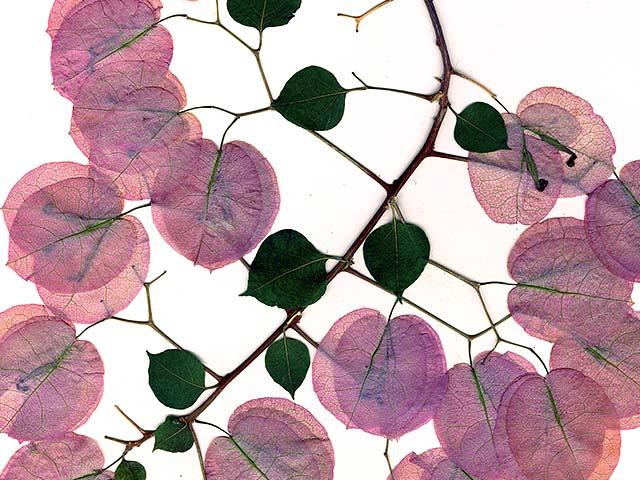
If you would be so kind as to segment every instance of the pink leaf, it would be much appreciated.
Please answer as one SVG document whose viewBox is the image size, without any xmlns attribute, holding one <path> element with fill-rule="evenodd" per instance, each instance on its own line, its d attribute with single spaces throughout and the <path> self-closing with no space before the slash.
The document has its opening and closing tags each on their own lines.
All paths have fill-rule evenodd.
<svg viewBox="0 0 640 480">
<path fill-rule="evenodd" d="M 595 114 L 591 105 L 583 99 L 562 89 L 553 87 L 543 87 L 530 93 L 520 102 L 517 112 L 524 126 L 553 137 L 576 154 L 575 165 L 571 167 L 564 165 L 562 197 L 570 197 L 589 193 L 609 177 L 613 171 L 612 158 L 616 148 L 612 134 L 607 125 L 599 115 Z M 561 153 L 565 160 L 569 158 L 568 153 Z"/>
<path fill-rule="evenodd" d="M 64 96 L 73 101 L 88 75 L 96 69 L 118 61 L 126 61 L 132 63 L 152 62 L 168 69 L 173 50 L 171 36 L 165 28 L 156 24 L 160 17 L 160 4 L 144 0 L 86 0 L 80 3 L 74 0 L 64 6 L 59 3 L 54 6 L 48 30 L 52 38 L 51 67 L 55 87 Z"/>
<path fill-rule="evenodd" d="M 453 462 L 470 474 L 481 478 L 508 479 L 507 472 L 502 471 L 495 445 L 494 434 L 495 422 L 501 397 L 508 386 L 517 378 L 527 373 L 535 372 L 534 367 L 525 359 L 513 353 L 509 352 L 504 354 L 492 353 L 488 355 L 484 352 L 476 357 L 473 368 L 466 364 L 458 364 L 448 371 L 449 381 L 446 394 L 434 420 L 436 433 L 444 450 Z"/>
<path fill-rule="evenodd" d="M 419 455 L 412 453 L 408 454 L 393 470 L 393 474 L 388 477 L 388 480 L 469 480 L 471 477 L 451 461 L 442 449 L 437 448 L 425 452 Z"/>
<path fill-rule="evenodd" d="M 96 441 L 90 438 L 72 433 L 67 433 L 58 438 L 30 443 L 20 448 L 11 458 L 0 475 L 0 480 L 74 480 L 88 478 L 87 475 L 102 470 L 104 463 L 104 456 Z M 110 472 L 105 472 L 93 477 L 89 477 L 93 480 L 112 480 L 114 475 Z"/>
<path fill-rule="evenodd" d="M 386 317 L 376 310 L 360 309 L 347 314 L 335 323 L 320 344 L 313 361 L 313 387 L 322 404 L 348 428 L 358 428 L 367 432 L 389 438 L 397 438 L 420 427 L 432 419 L 443 398 L 447 383 L 445 358 L 439 338 L 430 326 L 417 316 L 405 315 L 386 321 Z"/>
<path fill-rule="evenodd" d="M 307 410 L 286 399 L 274 398 L 262 398 L 250 401 L 238 407 L 229 419 L 228 428 L 231 437 L 223 436 L 215 438 L 210 445 L 206 454 L 206 469 L 207 479 L 216 480 L 287 480 L 295 478 L 301 480 L 333 480 L 334 454 L 330 441 L 324 428 Z"/>
<path fill-rule="evenodd" d="M 29 304 L 27 305 L 20 305 L 12 307 L 0 313 L 0 339 L 16 325 L 29 320 L 34 317 L 49 316 L 54 316 L 55 314 L 45 306 L 34 304 Z"/>
<path fill-rule="evenodd" d="M 472 187 L 479 202 L 489 217 L 495 222 L 513 224 L 517 223 L 532 224 L 544 218 L 554 205 L 560 193 L 561 189 L 562 162 L 559 153 L 555 149 L 539 139 L 524 132 L 516 115 L 503 114 L 507 129 L 509 150 L 502 150 L 486 154 L 476 154 L 472 152 L 469 156 L 468 169 Z M 549 182 L 542 192 L 537 189 L 532 177 L 527 168 L 523 153 L 523 140 L 535 163 L 540 178 Z"/>
<path fill-rule="evenodd" d="M 600 260 L 612 273 L 631 281 L 640 281 L 640 161 L 635 161 L 626 165 L 620 172 L 620 180 L 609 180 L 592 192 L 587 199 L 585 214 L 585 221 L 591 246 Z"/>
<path fill-rule="evenodd" d="M 93 344 L 76 339 L 75 329 L 63 320 L 50 316 L 37 316 L 15 325 L 0 339 L 0 431 L 18 440 L 37 440 L 51 438 L 72 430 L 85 423 L 98 404 L 103 392 L 103 364 Z"/>
<path fill-rule="evenodd" d="M 166 175 L 160 175 L 152 197 L 153 220 L 164 239 L 177 251 L 196 264 L 212 270 L 236 261 L 255 248 L 268 233 L 272 226 L 279 208 L 280 200 L 275 173 L 266 159 L 252 145 L 237 141 L 226 144 L 220 153 L 212 141 L 202 141 L 179 144 L 180 152 L 173 155 L 183 160 L 172 167 Z"/>
<path fill-rule="evenodd" d="M 509 258 L 509 272 L 518 285 L 511 290 L 508 298 L 509 310 L 517 322 L 531 335 L 547 340 L 554 341 L 568 333 L 579 335 L 583 338 L 603 335 L 607 328 L 615 328 L 615 322 L 625 319 L 630 306 L 633 284 L 610 273 L 600 262 L 589 246 L 584 230 L 579 228 L 577 219 L 561 221 L 552 219 L 530 227 L 522 234 Z"/>
</svg>

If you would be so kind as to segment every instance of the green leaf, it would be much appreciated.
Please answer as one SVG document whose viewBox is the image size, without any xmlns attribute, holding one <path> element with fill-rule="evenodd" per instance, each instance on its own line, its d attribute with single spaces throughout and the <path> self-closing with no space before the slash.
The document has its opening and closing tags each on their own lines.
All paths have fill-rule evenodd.
<svg viewBox="0 0 640 480">
<path fill-rule="evenodd" d="M 137 462 L 133 461 L 122 460 L 122 461 L 115 471 L 115 475 L 114 480 L 146 480 L 146 471 L 143 465 Z"/>
<path fill-rule="evenodd" d="M 480 102 L 469 104 L 460 114 L 456 114 L 457 120 L 454 132 L 454 137 L 457 143 L 464 149 L 471 152 L 482 153 L 486 153 L 509 148 L 507 142 L 507 133 L 504 120 L 498 111 L 490 105 Z"/>
<path fill-rule="evenodd" d="M 316 302 L 324 295 L 327 285 L 326 262 L 330 257 L 317 250 L 302 234 L 293 230 L 282 230 L 267 237 L 262 243 L 250 268 L 247 289 L 242 295 L 254 297 L 264 304 L 285 309 L 290 309 L 307 306 Z"/>
<path fill-rule="evenodd" d="M 341 121 L 344 113 L 346 95 L 349 91 L 341 86 L 333 74 L 323 68 L 315 66 L 310 66 L 298 72 L 287 81 L 280 95 L 272 104 L 273 108 L 292 123 L 308 130 L 320 131 L 332 129 Z"/>
<path fill-rule="evenodd" d="M 373 278 L 390 291 L 401 297 L 405 289 L 415 282 L 422 273 L 428 262 L 430 251 L 430 244 L 426 235 L 422 229 L 416 225 L 400 222 L 394 218 L 392 222 L 378 228 L 372 232 L 364 243 L 363 252 L 366 265 Z"/>
<path fill-rule="evenodd" d="M 256 28 L 260 32 L 269 27 L 274 27 L 286 25 L 292 18 L 301 5 L 301 0 L 228 0 L 227 5 L 230 16 L 237 22 L 243 25 Z"/>
<path fill-rule="evenodd" d="M 286 390 L 294 398 L 296 390 L 300 387 L 304 380 L 308 371 L 310 364 L 310 356 L 307 346 L 302 342 L 296 339 L 285 337 L 271 344 L 266 353 L 265 360 L 265 366 L 272 379 Z"/>
<path fill-rule="evenodd" d="M 174 416 L 168 416 L 164 422 L 155 430 L 155 442 L 153 450 L 162 450 L 175 453 L 188 451 L 193 445 L 194 441 L 192 434 L 188 426 L 178 418 Z"/>
<path fill-rule="evenodd" d="M 149 359 L 148 373 L 150 386 L 157 399 L 167 407 L 178 409 L 184 409 L 193 405 L 205 389 L 205 370 L 203 365 L 193 353 L 182 350 L 173 349 L 157 354 L 148 353 Z"/>
</svg>

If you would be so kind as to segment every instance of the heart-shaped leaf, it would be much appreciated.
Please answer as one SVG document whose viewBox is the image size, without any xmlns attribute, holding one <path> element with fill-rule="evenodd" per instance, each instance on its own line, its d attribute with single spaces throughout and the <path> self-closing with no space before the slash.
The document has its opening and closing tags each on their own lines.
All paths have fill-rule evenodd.
<svg viewBox="0 0 640 480">
<path fill-rule="evenodd" d="M 321 342 L 314 358 L 312 374 L 314 389 L 322 404 L 348 428 L 357 428 L 373 434 L 389 438 L 397 438 L 420 427 L 432 419 L 444 396 L 447 383 L 445 358 L 439 338 L 430 326 L 417 316 L 405 315 L 393 318 L 389 322 L 380 312 L 370 309 L 360 309 L 347 314 L 335 323 Z"/>
<path fill-rule="evenodd" d="M 272 105 L 283 117 L 292 123 L 308 130 L 320 131 L 333 129 L 341 120 L 344 113 L 346 96 L 349 91 L 340 85 L 332 73 L 318 66 L 310 66 L 294 74 L 286 83 L 279 97 L 275 99 Z"/>
<path fill-rule="evenodd" d="M 192 352 L 174 349 L 157 354 L 148 353 L 149 359 L 148 373 L 150 386 L 157 399 L 166 406 L 176 409 L 184 409 L 193 405 L 205 389 L 205 370 L 203 364 Z"/>
<path fill-rule="evenodd" d="M 265 366 L 272 379 L 286 390 L 294 399 L 296 391 L 303 383 L 310 365 L 310 356 L 307 346 L 301 341 L 292 338 L 284 337 L 271 344 L 267 350 L 265 358 Z"/>
<path fill-rule="evenodd" d="M 234 20 L 243 25 L 255 28 L 261 32 L 266 28 L 287 25 L 301 5 L 301 0 L 228 0 L 227 5 L 229 13 Z"/>
<path fill-rule="evenodd" d="M 375 280 L 399 297 L 402 297 L 404 290 L 414 283 L 422 273 L 429 260 L 430 246 L 427 236 L 419 226 L 398 221 L 394 217 L 393 221 L 378 228 L 371 233 L 363 245 L 364 258 L 367 268 Z"/>
<path fill-rule="evenodd" d="M 473 477 L 457 466 L 448 458 L 444 450 L 437 448 L 425 452 L 419 455 L 412 453 L 409 454 L 394 468 L 392 473 L 387 480 L 475 480 Z"/>
<path fill-rule="evenodd" d="M 298 479 L 329 480 L 333 479 L 334 453 L 326 431 L 310 412 L 288 400 L 277 398 L 261 398 L 247 402 L 236 409 L 228 421 L 228 436 L 217 437 L 211 443 L 206 454 L 206 468 L 207 478 L 222 480 L 257 480 L 261 479 L 278 480 Z"/>
<path fill-rule="evenodd" d="M 482 102 L 476 102 L 467 106 L 460 114 L 456 114 L 456 124 L 454 132 L 454 137 L 457 143 L 464 149 L 470 152 L 483 153 L 487 153 L 510 148 L 507 142 L 507 131 L 505 127 L 505 122 L 499 112 L 491 106 Z"/>
<path fill-rule="evenodd" d="M 123 460 L 116 469 L 115 474 L 114 480 L 146 480 L 146 470 L 143 465 L 138 462 L 132 461 Z"/>
<path fill-rule="evenodd" d="M 155 441 L 153 450 L 161 450 L 173 453 L 185 452 L 191 449 L 194 443 L 194 438 L 188 425 L 175 416 L 168 416 L 162 424 L 158 426 L 155 432 Z"/>
</svg>

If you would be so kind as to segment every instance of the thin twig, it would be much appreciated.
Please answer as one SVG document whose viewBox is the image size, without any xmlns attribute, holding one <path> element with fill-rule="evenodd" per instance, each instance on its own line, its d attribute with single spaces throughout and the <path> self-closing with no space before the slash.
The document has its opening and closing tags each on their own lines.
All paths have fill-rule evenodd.
<svg viewBox="0 0 640 480">
<path fill-rule="evenodd" d="M 433 151 L 431 154 L 432 157 L 447 159 L 454 160 L 461 162 L 467 163 L 468 162 L 468 158 L 460 155 L 451 154 L 437 151 Z"/>
<path fill-rule="evenodd" d="M 356 32 L 359 32 L 359 28 L 361 23 L 366 17 L 388 4 L 393 2 L 395 0 L 384 0 L 379 3 L 360 15 L 353 15 L 342 13 L 338 13 L 338 17 L 345 17 L 350 18 L 355 20 L 356 24 Z"/>
<path fill-rule="evenodd" d="M 396 480 L 395 479 L 393 471 L 393 467 L 390 459 L 389 450 L 390 441 L 387 437 L 385 445 L 384 455 L 390 473 L 390 477 L 392 480 Z"/>
<path fill-rule="evenodd" d="M 198 438 L 194 427 L 193 422 L 188 424 L 188 426 L 192 435 L 201 470 L 203 480 L 207 480 L 206 468 L 203 454 L 200 442 Z"/>
<path fill-rule="evenodd" d="M 292 327 L 291 328 L 295 331 L 304 339 L 310 344 L 317 349 L 319 345 L 318 341 L 313 340 L 313 338 L 302 329 L 299 324 L 297 324 Z"/>
</svg>

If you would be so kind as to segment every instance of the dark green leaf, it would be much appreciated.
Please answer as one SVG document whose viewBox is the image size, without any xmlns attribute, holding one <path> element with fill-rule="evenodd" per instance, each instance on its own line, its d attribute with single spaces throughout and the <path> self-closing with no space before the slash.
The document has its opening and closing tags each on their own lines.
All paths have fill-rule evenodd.
<svg viewBox="0 0 640 480">
<path fill-rule="evenodd" d="M 509 148 L 507 142 L 507 133 L 504 120 L 498 111 L 490 105 L 480 102 L 469 104 L 460 114 L 457 114 L 457 120 L 454 132 L 454 136 L 457 143 L 463 148 L 471 152 L 482 153 L 486 153 Z"/>
<path fill-rule="evenodd" d="M 320 299 L 326 291 L 327 284 L 325 264 L 330 257 L 320 252 L 299 232 L 292 230 L 282 230 L 271 235 L 263 241 L 250 268 L 247 290 L 242 295 L 254 297 L 266 305 L 275 306 L 285 309 L 304 307 L 314 303 Z"/>
<path fill-rule="evenodd" d="M 271 344 L 267 351 L 265 359 L 265 366 L 272 379 L 290 393 L 293 399 L 297 389 L 301 386 L 305 378 L 310 365 L 310 356 L 307 346 L 302 342 L 295 339 L 285 337 Z"/>
<path fill-rule="evenodd" d="M 162 450 L 175 453 L 178 452 L 186 452 L 192 447 L 194 442 L 192 434 L 188 426 L 175 416 L 168 416 L 164 422 L 155 430 L 155 442 L 153 450 Z"/>
<path fill-rule="evenodd" d="M 305 129 L 319 131 L 328 130 L 336 126 L 344 115 L 346 95 L 349 91 L 342 87 L 332 73 L 320 67 L 310 66 L 298 72 L 287 81 L 280 95 L 273 103 L 273 108 L 289 121 Z"/>
<path fill-rule="evenodd" d="M 395 219 L 393 221 L 378 228 L 371 233 L 365 242 L 363 248 L 365 263 L 373 278 L 390 291 L 401 297 L 404 291 L 419 278 L 429 260 L 430 246 L 427 236 L 421 228 L 415 225 L 401 222 Z"/>
<path fill-rule="evenodd" d="M 228 0 L 227 5 L 229 13 L 234 20 L 243 25 L 256 28 L 261 31 L 269 27 L 275 27 L 285 25 L 293 18 L 295 13 L 301 7 L 301 0 Z"/>
<path fill-rule="evenodd" d="M 115 471 L 115 475 L 114 480 L 146 480 L 146 471 L 143 465 L 137 462 L 133 461 L 122 460 L 122 461 Z"/>
<path fill-rule="evenodd" d="M 205 369 L 199 359 L 192 353 L 187 351 L 174 349 L 165 351 L 159 354 L 148 353 L 149 359 L 149 384 L 156 397 L 166 406 L 177 409 L 184 409 L 193 405 L 205 389 Z"/>
</svg>

